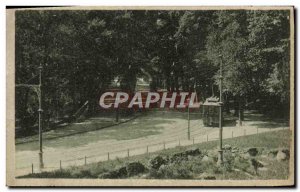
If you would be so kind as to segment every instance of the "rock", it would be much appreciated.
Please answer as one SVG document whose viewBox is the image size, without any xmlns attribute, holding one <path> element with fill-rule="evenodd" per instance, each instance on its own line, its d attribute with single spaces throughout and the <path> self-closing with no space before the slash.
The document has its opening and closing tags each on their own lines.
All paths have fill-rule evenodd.
<svg viewBox="0 0 300 192">
<path fill-rule="evenodd" d="M 238 154 L 239 151 L 237 150 L 231 150 L 232 153 L 237 154 Z"/>
<path fill-rule="evenodd" d="M 209 157 L 205 155 L 202 159 L 201 161 L 203 162 L 207 162 L 211 160 L 210 159 Z"/>
<path fill-rule="evenodd" d="M 238 147 L 234 146 L 233 148 L 232 146 L 232 150 L 239 150 Z"/>
<path fill-rule="evenodd" d="M 258 153 L 258 149 L 256 148 L 249 148 L 247 151 L 250 156 L 256 156 Z"/>
<path fill-rule="evenodd" d="M 288 157 L 286 153 L 284 152 L 282 151 L 284 150 L 279 150 L 276 156 L 276 159 L 279 161 L 283 161 L 288 159 Z"/>
<path fill-rule="evenodd" d="M 144 172 L 146 169 L 144 165 L 142 163 L 138 162 L 131 162 L 133 163 L 129 163 L 126 167 L 126 171 L 127 169 L 128 176 L 132 176 L 137 175 Z"/>
<path fill-rule="evenodd" d="M 156 157 L 150 160 L 149 163 L 150 168 L 158 170 L 159 169 L 161 165 L 163 165 L 167 163 L 167 160 L 160 156 L 156 156 Z"/>
<path fill-rule="evenodd" d="M 233 148 L 229 145 L 227 143 L 224 147 L 224 150 L 231 150 Z"/>
</svg>

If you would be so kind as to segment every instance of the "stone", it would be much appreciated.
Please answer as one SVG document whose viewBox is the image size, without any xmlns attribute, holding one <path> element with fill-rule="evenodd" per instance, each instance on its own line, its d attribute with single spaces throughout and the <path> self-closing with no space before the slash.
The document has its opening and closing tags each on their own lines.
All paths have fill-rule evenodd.
<svg viewBox="0 0 300 192">
<path fill-rule="evenodd" d="M 229 145 L 227 143 L 224 147 L 224 150 L 231 150 L 233 148 Z"/>
<path fill-rule="evenodd" d="M 276 159 L 279 161 L 283 161 L 288 159 L 288 157 L 286 153 L 281 150 L 279 150 L 276 156 Z"/>
<path fill-rule="evenodd" d="M 232 146 L 232 150 L 239 150 L 238 147 L 234 146 L 233 148 Z"/>
<path fill-rule="evenodd" d="M 232 153 L 237 154 L 238 154 L 239 151 L 237 150 L 231 150 Z"/>
<path fill-rule="evenodd" d="M 205 155 L 202 159 L 201 161 L 203 162 L 207 162 L 211 160 L 210 159 L 209 157 Z"/>
</svg>

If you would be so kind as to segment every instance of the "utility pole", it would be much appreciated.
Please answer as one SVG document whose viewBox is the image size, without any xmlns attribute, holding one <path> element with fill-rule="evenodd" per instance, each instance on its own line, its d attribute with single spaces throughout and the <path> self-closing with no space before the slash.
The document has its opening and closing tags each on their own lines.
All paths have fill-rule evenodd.
<svg viewBox="0 0 300 192">
<path fill-rule="evenodd" d="M 42 111 L 43 113 L 42 106 L 42 66 L 40 65 L 38 69 L 39 69 L 39 110 L 38 108 L 39 116 L 39 167 L 40 169 L 44 168 L 43 158 L 43 154 L 42 139 Z"/>
<path fill-rule="evenodd" d="M 39 107 L 38 112 L 39 116 L 38 120 L 39 118 L 38 126 L 39 124 L 39 154 L 38 152 L 39 158 L 39 167 L 40 169 L 44 168 L 43 158 L 42 141 L 42 111 L 43 113 L 42 106 L 42 67 L 41 65 L 38 67 L 39 71 L 39 83 L 38 85 L 34 84 L 16 84 L 15 87 L 21 87 L 34 88 L 34 89 L 37 94 L 39 101 Z M 33 79 L 30 79 L 30 80 L 26 82 L 28 82 Z M 37 76 L 33 77 L 34 78 Z"/>
<path fill-rule="evenodd" d="M 223 154 L 222 143 L 223 131 L 223 127 L 222 123 L 223 119 L 222 108 L 223 103 L 222 102 L 222 88 L 223 78 L 222 59 L 222 55 L 219 55 L 220 61 L 220 82 L 219 87 L 220 91 L 219 108 L 219 155 L 217 164 L 220 165 L 224 164 L 223 163 Z"/>
</svg>

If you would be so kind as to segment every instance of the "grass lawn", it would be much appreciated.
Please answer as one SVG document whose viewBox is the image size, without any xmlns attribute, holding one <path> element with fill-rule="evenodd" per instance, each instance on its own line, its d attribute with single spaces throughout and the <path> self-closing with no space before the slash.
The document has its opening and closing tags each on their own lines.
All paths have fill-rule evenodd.
<svg viewBox="0 0 300 192">
<path fill-rule="evenodd" d="M 76 123 L 72 123 L 60 126 L 55 129 L 46 131 L 43 132 L 43 139 L 45 140 L 50 139 L 54 139 L 62 137 L 94 131 L 110 127 L 112 132 L 111 138 L 108 133 L 108 138 L 116 139 L 119 140 L 124 139 L 129 135 L 122 133 L 129 131 L 126 129 L 118 129 L 123 126 L 117 126 L 134 119 L 137 117 L 144 119 L 143 117 L 149 115 L 150 113 L 151 117 L 161 116 L 170 119 L 174 118 L 175 119 L 181 118 L 182 119 L 187 119 L 187 113 L 178 112 L 174 113 L 162 112 L 152 111 L 154 112 L 146 112 L 130 116 L 120 117 L 119 122 L 115 122 L 115 116 L 111 116 L 101 117 L 102 116 L 89 118 L 81 122 Z M 131 125 L 133 124 L 129 124 L 129 126 L 135 134 L 130 134 L 130 139 L 137 138 L 153 134 L 157 134 L 160 132 L 155 131 L 151 132 L 146 130 L 151 130 L 147 125 L 153 126 L 154 122 L 139 122 L 144 124 L 141 127 L 141 124 Z M 36 135 L 18 138 L 14 141 L 18 144 L 31 142 L 38 141 L 38 133 Z M 199 118 L 197 114 L 191 114 L 191 119 L 195 118 Z M 114 129 L 118 130 L 118 135 L 113 134 Z M 164 123 L 168 123 L 168 120 L 163 122 L 155 122 L 155 124 Z M 148 119 L 145 120 L 148 121 Z"/>
<path fill-rule="evenodd" d="M 60 126 L 55 129 L 46 131 L 43 134 L 43 139 L 52 139 L 57 138 L 74 135 L 74 134 L 78 134 L 101 129 L 108 127 L 117 125 L 121 123 L 123 123 L 135 118 L 135 116 L 121 118 L 120 116 L 119 122 L 116 122 L 114 116 L 110 117 L 95 117 L 89 118 L 81 122 L 68 124 Z M 17 144 L 21 143 L 25 143 L 29 142 L 38 141 L 38 136 L 36 133 L 36 135 L 24 137 L 22 138 L 16 138 L 16 140 L 15 140 Z"/>
<path fill-rule="evenodd" d="M 60 171 L 46 172 L 26 175 L 21 177 L 32 178 L 30 177 L 39 178 L 97 178 L 99 174 L 112 170 L 125 165 L 130 162 L 135 162 L 137 161 L 145 165 L 147 165 L 150 159 L 152 159 L 158 155 L 164 156 L 168 156 L 191 149 L 198 148 L 202 151 L 212 150 L 216 149 L 218 145 L 218 141 L 212 141 L 207 143 L 197 144 L 190 146 L 185 146 L 177 147 L 172 149 L 168 149 L 158 152 L 119 159 L 89 164 L 85 166 L 73 167 Z M 242 137 L 235 138 L 231 139 L 225 139 L 223 143 L 227 145 L 235 146 L 239 148 L 246 148 L 253 147 L 269 149 L 286 148 L 290 148 L 290 143 L 291 135 L 289 130 L 280 130 L 277 131 Z M 267 170 L 258 175 L 252 176 L 250 177 L 249 175 L 242 172 L 234 172 L 236 171 L 216 175 L 217 179 L 283 179 L 287 179 L 289 172 L 289 161 L 285 161 L 279 162 L 276 159 L 269 162 L 268 161 Z"/>
<path fill-rule="evenodd" d="M 186 120 L 188 114 L 179 112 L 175 113 L 163 112 L 147 112 L 135 116 L 138 118 L 131 117 L 131 119 L 123 119 L 119 121 L 125 123 L 116 123 L 113 118 L 104 118 L 98 117 L 90 118 L 82 122 L 69 124 L 67 126 L 43 133 L 43 146 L 52 148 L 59 147 L 65 147 L 72 148 L 103 140 L 129 140 L 141 138 L 153 135 L 158 135 L 162 133 L 166 125 L 170 125 L 179 119 Z M 16 147 L 17 151 L 32 150 L 38 150 L 38 135 L 16 139 L 16 143 L 20 143 Z M 197 119 L 198 114 L 192 114 L 190 120 Z"/>
</svg>

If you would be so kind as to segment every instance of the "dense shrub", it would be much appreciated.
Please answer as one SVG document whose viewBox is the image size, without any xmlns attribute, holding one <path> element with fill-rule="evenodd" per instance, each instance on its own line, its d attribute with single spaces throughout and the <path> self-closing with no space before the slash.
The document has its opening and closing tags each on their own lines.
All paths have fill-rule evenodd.
<svg viewBox="0 0 300 192">
<path fill-rule="evenodd" d="M 234 164 L 234 157 L 232 153 L 231 152 L 231 151 L 226 150 L 224 151 L 223 160 L 224 160 L 223 163 L 223 167 L 224 171 L 232 172 L 231 171 L 233 170 Z"/>
<path fill-rule="evenodd" d="M 234 162 L 234 166 L 239 169 L 243 171 L 248 171 L 250 167 L 249 161 L 246 159 L 242 157 L 238 156 L 239 157 L 235 157 Z"/>
<path fill-rule="evenodd" d="M 156 169 L 156 170 L 160 168 L 161 166 L 166 164 L 167 162 L 168 161 L 161 156 L 156 156 L 155 158 L 151 159 L 150 158 L 149 165 L 150 169 Z"/>
<path fill-rule="evenodd" d="M 127 176 L 128 174 L 127 168 L 126 167 L 122 167 L 118 169 L 118 174 L 119 178 L 122 178 Z"/>
<path fill-rule="evenodd" d="M 158 178 L 162 178 L 177 179 L 187 179 L 192 178 L 192 174 L 190 169 L 186 166 L 184 164 L 178 163 L 173 163 L 166 165 L 162 165 L 157 172 L 157 174 Z"/>
<path fill-rule="evenodd" d="M 142 163 L 138 162 L 131 162 L 133 163 L 129 163 L 126 167 L 126 171 L 127 169 L 128 176 L 132 176 L 137 175 L 144 172 L 146 169 L 144 165 Z"/>
<path fill-rule="evenodd" d="M 201 151 L 197 148 L 198 149 L 193 149 L 185 151 L 184 154 L 187 156 L 197 156 L 201 154 Z"/>
</svg>

